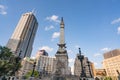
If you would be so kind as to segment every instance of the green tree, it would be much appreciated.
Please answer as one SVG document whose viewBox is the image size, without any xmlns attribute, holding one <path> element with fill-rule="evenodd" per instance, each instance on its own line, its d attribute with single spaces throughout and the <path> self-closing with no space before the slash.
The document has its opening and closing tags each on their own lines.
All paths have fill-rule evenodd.
<svg viewBox="0 0 120 80">
<path fill-rule="evenodd" d="M 9 60 L 12 55 L 12 53 L 9 48 L 0 46 L 0 60 Z"/>
<path fill-rule="evenodd" d="M 106 76 L 104 80 L 112 80 L 112 79 L 109 75 L 107 78 Z"/>
<path fill-rule="evenodd" d="M 32 70 L 30 70 L 30 71 L 26 73 L 25 78 L 27 78 L 27 79 L 31 76 L 32 72 Z M 35 78 L 38 78 L 39 76 L 39 72 L 38 71 L 34 71 L 34 74 L 33 74 Z"/>
<path fill-rule="evenodd" d="M 9 48 L 0 46 L 0 76 L 9 75 L 11 74 L 9 73 L 12 73 L 14 71 L 18 71 L 19 70 L 21 66 L 20 62 L 18 63 L 16 63 L 16 59 L 18 58 L 14 56 L 12 52 L 11 52 Z"/>
</svg>

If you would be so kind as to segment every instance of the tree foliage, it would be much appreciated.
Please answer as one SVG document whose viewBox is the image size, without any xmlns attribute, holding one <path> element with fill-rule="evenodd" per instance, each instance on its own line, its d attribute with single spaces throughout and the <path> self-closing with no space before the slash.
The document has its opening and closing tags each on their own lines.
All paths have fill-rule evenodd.
<svg viewBox="0 0 120 80">
<path fill-rule="evenodd" d="M 27 78 L 27 79 L 31 76 L 32 72 L 32 70 L 30 70 L 30 71 L 26 73 L 25 78 Z M 39 72 L 38 71 L 34 71 L 34 74 L 33 74 L 35 78 L 38 78 L 39 76 Z"/>
<path fill-rule="evenodd" d="M 13 55 L 13 54 L 10 50 L 9 48 L 0 46 L 0 76 L 8 75 L 12 74 L 13 71 L 18 71 L 21 66 L 20 62 L 18 63 L 16 63 L 16 61 L 17 57 Z"/>
<path fill-rule="evenodd" d="M 110 77 L 105 77 L 105 79 L 103 80 L 111 80 L 113 79 L 109 76 Z"/>
</svg>

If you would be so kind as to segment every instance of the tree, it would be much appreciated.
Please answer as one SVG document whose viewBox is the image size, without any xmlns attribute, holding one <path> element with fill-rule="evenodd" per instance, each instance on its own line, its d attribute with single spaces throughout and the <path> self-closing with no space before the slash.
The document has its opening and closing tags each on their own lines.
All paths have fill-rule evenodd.
<svg viewBox="0 0 120 80">
<path fill-rule="evenodd" d="M 12 55 L 13 57 L 12 53 L 9 48 L 0 46 L 0 60 L 9 60 Z"/>
<path fill-rule="evenodd" d="M 21 66 L 20 62 L 18 63 L 16 63 L 16 58 L 18 58 L 14 55 L 13 54 L 10 50 L 9 48 L 0 46 L 0 76 L 9 75 L 14 71 L 17 71 L 19 70 Z M 16 70 L 14 70 L 14 69 L 15 69 Z"/>
<path fill-rule="evenodd" d="M 112 80 L 112 79 L 109 75 L 107 78 L 106 76 L 104 80 Z"/>
<path fill-rule="evenodd" d="M 32 72 L 32 70 L 30 70 L 30 71 L 26 73 L 25 78 L 27 78 L 27 79 L 31 76 Z M 39 76 L 39 72 L 38 71 L 34 71 L 34 74 L 33 74 L 35 78 L 38 78 Z"/>
</svg>

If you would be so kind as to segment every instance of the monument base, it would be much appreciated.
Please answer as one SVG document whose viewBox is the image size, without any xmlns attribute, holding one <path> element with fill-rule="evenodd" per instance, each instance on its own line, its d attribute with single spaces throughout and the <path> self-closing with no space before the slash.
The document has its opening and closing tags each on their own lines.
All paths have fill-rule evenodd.
<svg viewBox="0 0 120 80">
<path fill-rule="evenodd" d="M 59 76 L 53 76 L 53 79 L 51 80 L 66 80 L 65 77 Z"/>
<path fill-rule="evenodd" d="M 50 76 L 46 76 L 39 80 L 80 80 L 78 76 L 70 75 L 59 76 L 57 75 L 48 75 Z"/>
<path fill-rule="evenodd" d="M 96 80 L 93 78 L 80 78 L 80 80 Z"/>
</svg>

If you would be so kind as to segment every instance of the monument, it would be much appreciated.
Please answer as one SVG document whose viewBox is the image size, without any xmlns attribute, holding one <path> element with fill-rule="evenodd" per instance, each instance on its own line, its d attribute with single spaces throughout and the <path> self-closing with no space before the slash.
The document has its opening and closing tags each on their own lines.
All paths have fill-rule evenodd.
<svg viewBox="0 0 120 80">
<path fill-rule="evenodd" d="M 58 49 L 55 55 L 56 57 L 56 66 L 55 64 L 56 68 L 54 73 L 55 77 L 54 75 L 54 80 L 65 80 L 65 76 L 69 74 L 68 71 L 68 56 L 66 48 L 65 40 L 64 35 L 64 23 L 63 18 L 61 18 L 60 29 L 60 40 L 58 45 Z"/>
<path fill-rule="evenodd" d="M 80 59 L 81 67 L 82 71 L 81 69 L 80 80 L 84 80 L 86 78 L 86 74 L 84 68 L 83 70 L 84 66 L 83 68 L 83 61 L 84 57 L 85 56 L 81 55 L 81 49 L 79 47 L 79 52 L 80 56 L 79 54 L 78 59 Z"/>
<path fill-rule="evenodd" d="M 54 69 L 53 73 L 48 76 L 46 76 L 40 80 L 79 80 L 79 77 L 75 76 L 70 74 L 68 63 L 68 56 L 66 48 L 65 40 L 64 31 L 64 23 L 63 18 L 61 18 L 60 27 L 60 37 L 58 45 L 58 49 L 55 55 L 56 58 L 54 67 L 56 68 Z"/>
</svg>

